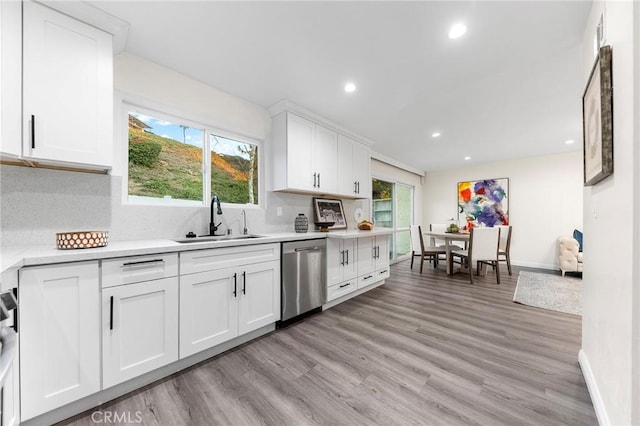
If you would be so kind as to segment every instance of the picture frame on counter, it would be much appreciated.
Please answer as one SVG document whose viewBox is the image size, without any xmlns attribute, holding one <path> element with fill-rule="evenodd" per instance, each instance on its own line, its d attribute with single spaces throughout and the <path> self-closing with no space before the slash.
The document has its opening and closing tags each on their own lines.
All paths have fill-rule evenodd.
<svg viewBox="0 0 640 426">
<path fill-rule="evenodd" d="M 316 224 L 322 222 L 335 223 L 328 229 L 347 229 L 347 225 L 346 218 L 343 207 L 342 200 L 338 199 L 314 198 L 313 197 L 314 217 Z"/>
</svg>

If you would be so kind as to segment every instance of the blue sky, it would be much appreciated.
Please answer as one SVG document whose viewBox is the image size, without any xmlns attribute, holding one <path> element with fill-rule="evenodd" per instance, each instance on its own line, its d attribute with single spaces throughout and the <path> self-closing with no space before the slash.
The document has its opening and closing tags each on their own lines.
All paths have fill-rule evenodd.
<svg viewBox="0 0 640 426">
<path fill-rule="evenodd" d="M 188 127 L 184 129 L 178 124 L 149 116 L 141 113 L 131 111 L 128 113 L 147 125 L 151 128 L 146 130 L 163 137 L 172 139 L 179 142 L 183 142 L 197 147 L 202 148 L 203 144 L 204 130 Z M 228 155 L 236 155 L 248 159 L 249 156 L 239 151 L 238 147 L 246 144 L 218 136 L 211 137 L 211 150 L 219 154 Z"/>
</svg>

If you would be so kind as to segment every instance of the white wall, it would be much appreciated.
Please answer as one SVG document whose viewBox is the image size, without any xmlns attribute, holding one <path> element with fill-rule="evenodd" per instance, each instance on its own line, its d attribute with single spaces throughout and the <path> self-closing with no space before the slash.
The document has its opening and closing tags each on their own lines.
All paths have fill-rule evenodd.
<svg viewBox="0 0 640 426">
<path fill-rule="evenodd" d="M 571 235 L 574 229 L 582 229 L 582 156 L 579 151 L 561 154 L 480 164 L 438 171 L 427 172 L 424 188 L 424 212 L 422 222 L 423 226 L 433 223 L 446 223 L 452 217 L 457 219 L 457 183 L 461 181 L 509 177 L 509 218 L 513 227 L 511 247 L 512 263 L 517 265 L 553 269 L 558 269 L 557 254 L 557 237 L 564 235 Z"/>
<path fill-rule="evenodd" d="M 593 39 L 600 13 L 605 12 L 606 43 L 612 46 L 613 63 L 614 135 L 614 174 L 596 185 L 584 189 L 585 260 L 583 278 L 583 330 L 581 363 L 600 422 L 618 425 L 640 424 L 637 408 L 640 403 L 640 394 L 633 393 L 632 380 L 640 374 L 638 362 L 633 365 L 632 344 L 638 345 L 639 324 L 631 322 L 634 315 L 638 316 L 638 273 L 634 266 L 638 261 L 638 217 L 633 205 L 638 206 L 638 163 L 633 163 L 638 157 L 638 134 L 633 133 L 638 120 L 638 111 L 634 112 L 634 84 L 640 84 L 638 70 L 634 68 L 634 34 L 640 30 L 638 21 L 634 22 L 634 7 L 639 7 L 636 2 L 605 1 L 594 4 L 583 38 L 583 79 L 585 86 L 594 62 Z"/>
</svg>

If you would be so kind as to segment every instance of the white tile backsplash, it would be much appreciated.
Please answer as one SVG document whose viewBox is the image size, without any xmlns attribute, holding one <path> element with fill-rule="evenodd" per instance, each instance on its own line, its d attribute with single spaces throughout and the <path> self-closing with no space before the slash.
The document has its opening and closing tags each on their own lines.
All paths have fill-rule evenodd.
<svg viewBox="0 0 640 426">
<path fill-rule="evenodd" d="M 183 237 L 189 230 L 198 234 L 207 233 L 210 213 L 209 207 L 131 205 L 122 203 L 122 178 L 117 176 L 11 166 L 1 166 L 0 171 L 0 244 L 4 247 L 31 245 L 55 245 L 55 232 L 75 230 L 109 230 L 111 241 Z M 294 231 L 294 217 L 303 212 L 309 219 L 311 231 L 313 227 L 312 196 L 268 191 L 263 208 L 245 208 L 247 215 L 247 226 L 250 233 L 273 233 Z M 223 207 L 223 214 L 215 219 L 222 222 L 220 234 L 231 228 L 233 235 L 243 231 L 242 207 Z M 342 200 L 350 230 L 355 228 L 354 211 L 359 207 L 363 209 L 366 218 L 370 216 L 369 200 Z M 277 216 L 278 207 L 282 209 L 282 216 Z"/>
</svg>

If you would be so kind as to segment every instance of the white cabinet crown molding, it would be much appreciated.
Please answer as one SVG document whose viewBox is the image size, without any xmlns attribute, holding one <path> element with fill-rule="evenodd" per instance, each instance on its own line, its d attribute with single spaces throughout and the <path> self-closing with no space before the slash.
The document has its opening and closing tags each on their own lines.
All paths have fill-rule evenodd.
<svg viewBox="0 0 640 426">
<path fill-rule="evenodd" d="M 83 1 L 64 1 L 42 0 L 35 0 L 36 2 L 58 11 L 108 33 L 113 36 L 113 53 L 116 54 L 125 50 L 130 24 L 127 22 Z"/>
<path fill-rule="evenodd" d="M 362 144 L 368 147 L 376 144 L 376 142 L 355 133 L 303 107 L 288 100 L 284 99 L 267 108 L 267 110 L 272 118 L 283 112 L 291 112 L 316 123 L 329 128 L 339 133 L 349 137 Z"/>
</svg>

